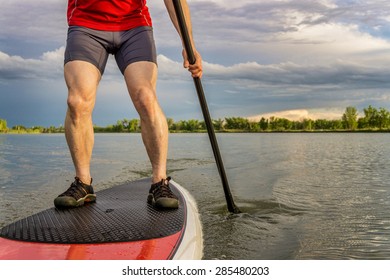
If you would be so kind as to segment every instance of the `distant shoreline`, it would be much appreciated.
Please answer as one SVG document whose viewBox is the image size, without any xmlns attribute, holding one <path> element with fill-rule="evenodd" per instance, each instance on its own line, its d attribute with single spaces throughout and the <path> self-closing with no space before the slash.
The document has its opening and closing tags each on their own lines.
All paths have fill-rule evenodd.
<svg viewBox="0 0 390 280">
<path fill-rule="evenodd" d="M 344 133 L 348 132 L 357 133 L 385 133 L 390 132 L 390 111 L 384 108 L 375 108 L 371 106 L 364 109 L 364 117 L 358 117 L 358 113 L 356 107 L 347 107 L 341 119 L 334 120 L 320 119 L 315 120 L 307 119 L 303 119 L 298 121 L 275 117 L 266 118 L 262 118 L 258 121 L 254 121 L 241 117 L 227 117 L 223 119 L 213 119 L 212 124 L 216 133 Z M 58 133 L 65 133 L 64 125 L 45 127 L 40 126 L 26 127 L 20 124 L 8 129 L 6 120 L 0 118 L 0 133 L 19 134 Z M 95 133 L 141 133 L 141 121 L 138 119 L 127 119 L 125 118 L 113 124 L 103 127 L 95 124 L 93 128 Z M 207 132 L 207 127 L 204 121 L 195 119 L 174 121 L 172 118 L 167 118 L 168 130 L 172 133 L 202 133 Z"/>
<path fill-rule="evenodd" d="M 282 133 L 291 134 L 306 133 L 310 134 L 315 133 L 390 133 L 390 129 L 370 129 L 342 130 L 337 130 L 273 130 L 257 131 L 235 130 L 215 130 L 215 133 L 222 134 L 231 134 L 235 133 L 246 134 L 263 134 Z M 0 135 L 34 135 L 57 134 L 64 134 L 64 131 L 56 132 L 38 132 L 16 131 L 9 131 L 5 132 L 0 132 Z M 125 131 L 120 132 L 110 131 L 95 131 L 94 134 L 140 134 L 140 131 L 131 132 Z M 207 133 L 207 130 L 187 131 L 169 131 L 169 133 L 174 134 L 198 134 Z"/>
</svg>

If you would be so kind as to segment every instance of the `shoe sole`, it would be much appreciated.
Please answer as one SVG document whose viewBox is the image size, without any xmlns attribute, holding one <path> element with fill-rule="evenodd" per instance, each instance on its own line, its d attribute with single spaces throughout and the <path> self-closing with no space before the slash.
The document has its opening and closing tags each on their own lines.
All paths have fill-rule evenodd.
<svg viewBox="0 0 390 280">
<path fill-rule="evenodd" d="M 55 207 L 60 208 L 72 208 L 82 206 L 86 203 L 91 203 L 96 201 L 96 194 L 89 194 L 84 197 L 76 201 L 74 198 L 70 197 L 65 197 L 67 196 L 61 197 L 57 197 L 54 201 L 54 203 Z"/>
</svg>

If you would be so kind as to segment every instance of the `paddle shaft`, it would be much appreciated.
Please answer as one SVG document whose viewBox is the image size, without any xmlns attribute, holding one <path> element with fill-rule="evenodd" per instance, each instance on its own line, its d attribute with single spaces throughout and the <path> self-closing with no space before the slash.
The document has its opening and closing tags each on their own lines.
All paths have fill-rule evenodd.
<svg viewBox="0 0 390 280">
<path fill-rule="evenodd" d="M 200 78 L 196 77 L 193 78 L 205 122 L 209 137 L 216 162 L 217 166 L 221 179 L 226 200 L 228 210 L 233 213 L 240 213 L 240 211 L 235 204 L 231 193 L 223 163 L 215 134 L 213 125 L 208 108 L 202 84 Z M 180 31 L 183 41 L 184 46 L 187 54 L 189 63 L 194 64 L 196 60 L 193 50 L 183 11 L 180 0 L 173 0 L 173 2 Z"/>
</svg>

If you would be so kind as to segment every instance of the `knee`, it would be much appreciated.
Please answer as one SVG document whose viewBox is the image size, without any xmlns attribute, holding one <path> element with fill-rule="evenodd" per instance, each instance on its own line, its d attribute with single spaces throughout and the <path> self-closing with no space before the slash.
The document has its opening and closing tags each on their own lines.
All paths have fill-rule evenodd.
<svg viewBox="0 0 390 280">
<path fill-rule="evenodd" d="M 94 105 L 94 98 L 88 95 L 83 94 L 77 91 L 71 90 L 70 89 L 69 94 L 67 99 L 68 111 L 73 119 L 80 119 L 84 117 L 89 117 L 92 113 Z"/>
<path fill-rule="evenodd" d="M 68 109 L 68 113 L 72 119 L 76 119 L 82 117 L 91 115 L 94 106 L 97 87 L 101 76 L 99 71 L 96 67 L 89 63 L 82 61 L 76 61 L 67 62 L 64 67 L 64 75 L 67 87 L 68 87 L 68 97 L 67 101 Z"/>
<path fill-rule="evenodd" d="M 154 91 L 151 89 L 147 87 L 140 87 L 134 92 L 133 97 L 133 102 L 135 107 L 141 118 L 147 118 L 152 116 L 155 112 L 156 108 L 158 105 L 157 99 Z"/>
</svg>

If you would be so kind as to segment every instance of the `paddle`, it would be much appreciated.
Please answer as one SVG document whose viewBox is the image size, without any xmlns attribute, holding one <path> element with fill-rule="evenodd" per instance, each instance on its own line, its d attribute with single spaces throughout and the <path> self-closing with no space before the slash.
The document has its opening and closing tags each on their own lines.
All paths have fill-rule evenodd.
<svg viewBox="0 0 390 280">
<path fill-rule="evenodd" d="M 233 213 L 239 213 L 241 212 L 235 204 L 232 196 L 226 175 L 223 163 L 219 149 L 212 122 L 209 112 L 202 84 L 200 78 L 193 78 L 198 96 L 202 111 L 208 133 L 214 155 L 219 173 L 222 181 L 223 188 L 226 200 L 228 210 Z M 184 45 L 188 58 L 190 64 L 194 64 L 196 60 L 191 43 L 183 11 L 180 0 L 173 0 L 174 7 L 180 30 L 180 32 L 182 35 Z"/>
</svg>

